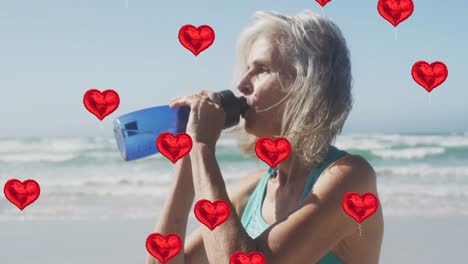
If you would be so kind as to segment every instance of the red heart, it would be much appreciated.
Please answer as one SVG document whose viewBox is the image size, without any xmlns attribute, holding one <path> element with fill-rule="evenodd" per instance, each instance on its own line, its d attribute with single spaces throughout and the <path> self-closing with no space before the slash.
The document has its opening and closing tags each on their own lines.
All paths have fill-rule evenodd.
<svg viewBox="0 0 468 264">
<path fill-rule="evenodd" d="M 222 200 L 218 200 L 213 203 L 206 199 L 202 199 L 197 202 L 194 208 L 194 212 L 197 219 L 211 230 L 213 230 L 228 219 L 230 215 L 230 207 L 228 203 Z"/>
<path fill-rule="evenodd" d="M 21 210 L 22 210 L 29 205 L 35 201 L 39 197 L 40 193 L 40 186 L 35 180 L 29 179 L 22 182 L 17 179 L 10 179 L 5 183 L 4 188 L 4 193 L 6 197 L 10 202 L 14 204 Z"/>
<path fill-rule="evenodd" d="M 413 65 L 412 70 L 412 76 L 415 81 L 423 87 L 429 92 L 430 92 L 435 88 L 441 84 L 447 79 L 448 75 L 448 70 L 445 64 L 441 62 L 437 61 L 430 64 L 424 61 L 418 61 Z"/>
<path fill-rule="evenodd" d="M 157 139 L 156 145 L 160 153 L 166 157 L 174 163 L 188 153 L 189 153 L 192 147 L 192 140 L 190 136 L 186 133 L 182 132 L 175 135 L 168 132 L 164 132 L 159 135 Z"/>
<path fill-rule="evenodd" d="M 169 234 L 165 236 L 158 233 L 152 233 L 147 237 L 146 242 L 146 246 L 147 250 L 150 254 L 161 262 L 165 263 L 169 260 L 175 256 L 181 251 L 182 246 L 182 242 L 177 234 Z"/>
<path fill-rule="evenodd" d="M 316 0 L 316 2 L 317 2 L 323 7 L 328 3 L 332 1 L 333 0 Z"/>
<path fill-rule="evenodd" d="M 180 42 L 184 47 L 188 49 L 196 56 L 203 51 L 209 47 L 214 42 L 215 36 L 214 30 L 208 25 L 202 25 L 196 28 L 192 25 L 188 24 L 181 27 L 179 31 L 178 37 Z"/>
<path fill-rule="evenodd" d="M 288 157 L 291 151 L 291 147 L 289 141 L 285 138 L 281 138 L 283 137 L 278 138 L 273 141 L 270 138 L 264 137 L 258 139 L 255 146 L 255 150 L 258 157 L 269 165 L 273 168 Z"/>
<path fill-rule="evenodd" d="M 378 201 L 375 195 L 371 193 L 365 193 L 361 196 L 358 194 L 353 192 L 349 192 L 344 195 L 342 202 L 342 206 L 345 212 L 352 217 L 359 223 L 361 223 L 367 218 L 376 212 L 378 205 Z"/>
<path fill-rule="evenodd" d="M 245 254 L 244 252 L 238 251 L 237 251 L 230 256 L 230 260 L 229 264 L 266 264 L 266 261 L 264 255 L 258 252 L 253 252 L 249 254 Z"/>
<path fill-rule="evenodd" d="M 379 0 L 378 5 L 378 11 L 382 17 L 391 23 L 395 27 L 400 23 L 410 17 L 414 10 L 414 5 L 412 0 Z"/>
<path fill-rule="evenodd" d="M 118 93 L 111 89 L 103 91 L 102 93 L 96 89 L 90 89 L 84 94 L 83 101 L 84 105 L 87 110 L 93 114 L 100 120 L 102 120 L 118 108 L 120 100 Z"/>
</svg>

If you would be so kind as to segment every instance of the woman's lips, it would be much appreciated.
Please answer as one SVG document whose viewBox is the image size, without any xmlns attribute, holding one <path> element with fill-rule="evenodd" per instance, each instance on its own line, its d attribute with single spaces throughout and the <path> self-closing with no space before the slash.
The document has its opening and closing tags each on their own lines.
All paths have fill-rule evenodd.
<svg viewBox="0 0 468 264">
<path fill-rule="evenodd" d="M 247 105 L 250 106 L 243 112 L 245 113 L 241 113 L 241 116 L 244 117 L 248 114 L 249 110 L 250 112 L 253 107 L 252 104 L 249 99 L 246 98 Z"/>
</svg>

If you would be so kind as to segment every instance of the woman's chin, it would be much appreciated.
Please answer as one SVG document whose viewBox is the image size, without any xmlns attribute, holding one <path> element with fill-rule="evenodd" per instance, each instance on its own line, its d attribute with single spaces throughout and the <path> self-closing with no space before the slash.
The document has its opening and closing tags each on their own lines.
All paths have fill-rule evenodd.
<svg viewBox="0 0 468 264">
<path fill-rule="evenodd" d="M 244 128 L 246 133 L 259 137 L 262 137 L 270 133 L 267 132 L 269 131 L 265 131 L 265 127 L 261 126 L 258 125 L 263 123 L 263 121 L 261 120 L 257 120 L 255 113 L 255 112 L 246 111 L 248 112 L 242 117 L 246 120 L 245 121 Z M 256 122 L 259 121 L 261 122 Z"/>
<path fill-rule="evenodd" d="M 250 124 L 252 126 L 250 126 L 246 124 L 245 129 L 246 133 L 259 137 L 261 137 L 265 136 L 265 133 L 260 130 L 262 129 L 260 129 L 254 125 Z"/>
<path fill-rule="evenodd" d="M 246 120 L 245 127 L 245 132 L 252 135 L 258 136 L 258 132 L 255 126 L 255 125 L 250 122 Z"/>
<path fill-rule="evenodd" d="M 245 132 L 247 132 L 249 134 L 254 134 L 254 131 L 250 124 L 249 124 L 247 120 L 246 120 L 244 128 L 245 128 Z"/>
</svg>

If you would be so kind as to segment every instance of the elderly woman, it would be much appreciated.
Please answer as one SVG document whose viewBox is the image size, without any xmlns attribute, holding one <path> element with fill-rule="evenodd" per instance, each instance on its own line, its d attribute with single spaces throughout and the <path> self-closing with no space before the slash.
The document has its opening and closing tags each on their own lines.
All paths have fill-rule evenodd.
<svg viewBox="0 0 468 264">
<path fill-rule="evenodd" d="M 377 196 L 375 171 L 363 157 L 350 154 L 335 147 L 332 143 L 342 127 L 352 107 L 351 86 L 351 69 L 348 49 L 341 32 L 332 21 L 308 11 L 304 11 L 294 16 L 286 16 L 273 12 L 257 12 L 255 24 L 244 31 L 238 44 L 238 69 L 237 90 L 246 97 L 250 108 L 243 116 L 240 126 L 250 138 L 243 148 L 252 152 L 252 144 L 260 137 L 285 137 L 291 144 L 291 152 L 288 158 L 274 168 L 254 172 L 244 177 L 233 189 L 228 192 L 215 156 L 216 143 L 220 136 L 225 119 L 225 114 L 216 95 L 206 91 L 176 98 L 171 103 L 171 107 L 190 106 L 191 112 L 186 132 L 192 137 L 193 145 L 191 153 L 177 162 L 173 186 L 155 231 L 162 234 L 175 233 L 183 240 L 184 250 L 167 262 L 171 264 L 194 263 L 228 264 L 233 253 L 240 251 L 247 253 L 260 252 L 268 264 L 304 263 L 335 264 L 378 264 L 383 234 L 383 217 L 381 207 L 360 225 L 343 211 L 341 201 L 346 192 L 366 193 L 371 192 Z M 231 207 L 231 213 L 228 219 L 212 231 L 203 224 L 185 241 L 187 221 L 194 199 L 225 200 Z M 160 263 L 148 254 L 147 263 Z"/>
</svg>

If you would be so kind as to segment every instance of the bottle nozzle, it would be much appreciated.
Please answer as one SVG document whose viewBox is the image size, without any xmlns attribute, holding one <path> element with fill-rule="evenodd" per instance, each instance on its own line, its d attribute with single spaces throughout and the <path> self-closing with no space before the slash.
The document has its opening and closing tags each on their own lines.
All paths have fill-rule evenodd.
<svg viewBox="0 0 468 264">
<path fill-rule="evenodd" d="M 238 124 L 240 120 L 240 115 L 245 113 L 249 107 L 246 98 L 242 96 L 237 98 L 232 91 L 228 90 L 224 90 L 217 93 L 219 95 L 221 103 L 223 108 L 226 113 L 226 120 L 224 128 L 228 128 Z"/>
</svg>

